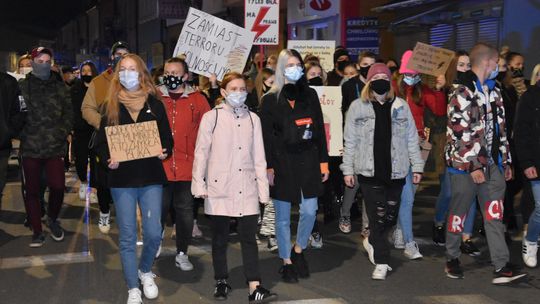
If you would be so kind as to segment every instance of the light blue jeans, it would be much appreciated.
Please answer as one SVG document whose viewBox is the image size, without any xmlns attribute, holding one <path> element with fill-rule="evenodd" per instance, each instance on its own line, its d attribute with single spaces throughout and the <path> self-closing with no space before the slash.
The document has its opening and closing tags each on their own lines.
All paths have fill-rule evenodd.
<svg viewBox="0 0 540 304">
<path fill-rule="evenodd" d="M 447 217 L 447 213 L 449 206 L 451 198 L 451 188 L 450 175 L 447 168 L 444 173 L 441 177 L 440 184 L 440 192 L 437 199 L 436 204 L 435 213 L 435 217 L 434 221 L 436 225 L 443 225 Z M 463 234 L 467 234 L 471 236 L 473 232 L 476 212 L 476 202 L 472 204 L 465 220 L 463 230 Z"/>
<path fill-rule="evenodd" d="M 292 247 L 291 240 L 291 229 L 290 225 L 291 219 L 291 203 L 274 199 L 275 217 L 276 235 L 278 246 L 279 256 L 283 259 L 289 259 Z M 302 195 L 302 201 L 299 208 L 300 217 L 297 229 L 296 242 L 302 249 L 306 249 L 316 218 L 316 212 L 318 208 L 318 199 L 317 197 L 305 199 Z"/>
<path fill-rule="evenodd" d="M 406 177 L 406 182 L 403 188 L 401 195 L 401 202 L 399 212 L 397 225 L 401 229 L 403 236 L 404 242 L 407 243 L 414 241 L 412 227 L 412 210 L 414 202 L 414 198 L 417 186 L 413 184 L 412 176 L 412 172 L 410 170 L 409 173 Z"/>
<path fill-rule="evenodd" d="M 529 219 L 526 240 L 530 242 L 537 242 L 540 235 L 540 181 L 530 181 L 535 202 L 535 208 L 532 214 Z"/>
<path fill-rule="evenodd" d="M 139 288 L 138 269 L 145 273 L 150 272 L 161 240 L 161 229 L 162 185 L 151 185 L 149 186 L 134 188 L 111 188 L 111 192 L 114 202 L 116 210 L 116 219 L 119 230 L 119 244 L 124 276 L 129 289 L 135 288 Z M 137 267 L 137 252 L 136 248 L 137 236 L 137 218 L 136 214 L 137 202 L 141 210 L 143 234 L 143 248 L 139 264 Z"/>
</svg>

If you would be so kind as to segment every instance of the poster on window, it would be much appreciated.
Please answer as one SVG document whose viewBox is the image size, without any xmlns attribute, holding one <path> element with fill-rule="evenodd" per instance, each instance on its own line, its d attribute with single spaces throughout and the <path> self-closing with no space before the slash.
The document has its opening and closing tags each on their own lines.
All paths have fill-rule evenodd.
<svg viewBox="0 0 540 304">
<path fill-rule="evenodd" d="M 326 140 L 329 156 L 343 156 L 343 118 L 341 110 L 342 95 L 341 94 L 341 87 L 337 86 L 313 86 L 312 88 L 317 92 L 323 114 L 323 118 L 326 137 Z"/>
<path fill-rule="evenodd" d="M 334 69 L 333 56 L 334 51 L 335 53 L 335 46 L 336 42 L 333 40 L 289 40 L 287 46 L 288 49 L 296 49 L 301 55 L 304 59 L 306 55 L 311 54 L 316 56 L 320 59 L 321 65 L 325 71 L 330 71 Z"/>
</svg>

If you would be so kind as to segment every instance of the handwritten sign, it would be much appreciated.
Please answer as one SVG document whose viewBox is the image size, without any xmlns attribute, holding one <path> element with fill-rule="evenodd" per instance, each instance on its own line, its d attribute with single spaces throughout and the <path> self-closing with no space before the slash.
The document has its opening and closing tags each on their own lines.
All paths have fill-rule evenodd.
<svg viewBox="0 0 540 304">
<path fill-rule="evenodd" d="M 190 71 L 208 77 L 212 74 L 215 74 L 220 82 L 225 74 L 232 71 L 242 73 L 244 67 L 254 40 L 255 33 L 191 7 L 185 22 L 173 53 L 175 57 L 181 54 L 185 54 Z"/>
<path fill-rule="evenodd" d="M 418 41 L 413 51 L 413 54 L 408 63 L 407 68 L 426 74 L 431 75 L 436 77 L 445 73 L 449 65 L 455 54 L 453 51 L 436 47 L 419 42 Z"/>
<path fill-rule="evenodd" d="M 145 122 L 105 127 L 105 131 L 106 135 L 111 159 L 121 162 L 153 157 L 160 155 L 162 152 L 162 147 L 156 121 Z"/>
<path fill-rule="evenodd" d="M 311 87 L 317 92 L 320 102 L 322 111 L 328 151 L 330 156 L 343 156 L 343 118 L 341 110 L 342 96 L 341 91 L 341 87 L 337 86 L 315 86 Z"/>
<path fill-rule="evenodd" d="M 279 0 L 245 0 L 245 28 L 255 33 L 255 38 L 254 45 L 278 45 L 279 41 Z"/>
<path fill-rule="evenodd" d="M 325 71 L 331 71 L 334 67 L 333 58 L 333 54 L 335 50 L 335 41 L 331 40 L 326 41 L 324 40 L 289 40 L 287 48 L 296 50 L 300 53 L 303 59 L 308 54 L 312 54 L 320 58 L 321 65 Z"/>
</svg>

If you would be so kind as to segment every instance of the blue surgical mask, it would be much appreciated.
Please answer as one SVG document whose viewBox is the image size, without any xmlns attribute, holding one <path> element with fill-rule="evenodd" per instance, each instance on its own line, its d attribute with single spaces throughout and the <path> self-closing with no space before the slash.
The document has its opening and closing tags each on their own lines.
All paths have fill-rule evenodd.
<svg viewBox="0 0 540 304">
<path fill-rule="evenodd" d="M 229 92 L 225 98 L 228 104 L 232 106 L 234 108 L 240 107 L 244 105 L 247 98 L 247 92 L 231 92 L 230 94 Z"/>
<path fill-rule="evenodd" d="M 420 78 L 417 74 L 416 76 L 404 76 L 403 80 L 407 85 L 412 86 L 413 86 L 420 82 L 421 79 Z"/>
<path fill-rule="evenodd" d="M 289 81 L 294 82 L 298 81 L 303 75 L 303 70 L 301 67 L 297 66 L 292 66 L 294 67 L 286 67 L 284 75 Z"/>
<path fill-rule="evenodd" d="M 119 72 L 120 83 L 129 91 L 133 91 L 139 88 L 139 73 L 136 71 L 128 70 L 124 70 Z"/>
<path fill-rule="evenodd" d="M 500 66 L 496 65 L 496 69 L 490 73 L 489 77 L 487 78 L 490 79 L 496 79 L 497 75 L 498 76 L 499 71 L 499 67 Z"/>
</svg>

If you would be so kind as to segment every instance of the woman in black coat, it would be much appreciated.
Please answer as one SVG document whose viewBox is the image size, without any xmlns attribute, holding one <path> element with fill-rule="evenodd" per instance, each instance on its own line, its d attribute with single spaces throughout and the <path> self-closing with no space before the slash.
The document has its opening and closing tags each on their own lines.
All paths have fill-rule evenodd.
<svg viewBox="0 0 540 304">
<path fill-rule="evenodd" d="M 303 62 L 297 51 L 285 49 L 281 52 L 278 59 L 274 85 L 267 94 L 263 96 L 260 114 L 261 118 L 271 193 L 276 211 L 276 234 L 280 257 L 283 261 L 283 266 L 280 271 L 285 282 L 297 282 L 298 277 L 309 277 L 309 271 L 303 252 L 307 245 L 315 219 L 316 212 L 318 205 L 317 198 L 324 192 L 322 183 L 328 179 L 328 156 L 322 112 L 317 94 L 314 90 L 309 87 L 303 75 Z M 290 212 L 292 204 L 300 204 L 300 218 L 295 245 L 291 249 Z"/>
</svg>

